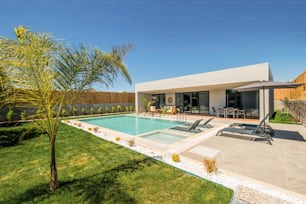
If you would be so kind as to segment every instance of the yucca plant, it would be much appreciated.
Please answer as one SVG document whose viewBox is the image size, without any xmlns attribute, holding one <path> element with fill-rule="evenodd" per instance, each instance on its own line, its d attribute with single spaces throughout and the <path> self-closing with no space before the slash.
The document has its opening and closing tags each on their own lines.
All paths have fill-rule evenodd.
<svg viewBox="0 0 306 204">
<path fill-rule="evenodd" d="M 21 121 L 22 120 L 26 120 L 27 114 L 27 113 L 24 109 L 20 114 Z"/>
<path fill-rule="evenodd" d="M 94 113 L 94 107 L 91 107 L 90 110 L 91 115 L 95 114 Z"/>
<path fill-rule="evenodd" d="M 81 111 L 82 115 L 85 115 L 86 113 L 86 112 L 85 108 L 82 108 Z"/>
<path fill-rule="evenodd" d="M 117 112 L 121 112 L 121 105 L 117 105 Z"/>
<path fill-rule="evenodd" d="M 97 111 L 98 114 L 102 114 L 103 109 L 101 108 L 103 107 L 99 107 Z"/>
<path fill-rule="evenodd" d="M 113 47 L 110 52 L 104 52 L 96 48 L 91 49 L 82 45 L 78 48 L 67 48 L 62 44 L 55 40 L 49 35 L 45 33 L 35 33 L 23 26 L 18 26 L 15 30 L 16 39 L 11 39 L 0 36 L 0 67 L 3 71 L 12 87 L 19 88 L 12 94 L 6 94 L 8 99 L 15 99 L 19 104 L 23 104 L 26 107 L 36 108 L 38 111 L 35 117 L 40 119 L 33 122 L 44 131 L 49 138 L 50 142 L 50 190 L 53 191 L 59 187 L 57 176 L 55 145 L 56 138 L 61 121 L 61 112 L 64 105 L 69 105 L 73 104 L 83 91 L 88 88 L 94 83 L 99 83 L 106 86 L 111 85 L 118 73 L 122 73 L 123 77 L 131 84 L 131 79 L 128 72 L 122 60 L 125 54 L 131 49 L 130 45 L 119 47 Z M 0 76 L 1 88 L 3 79 Z"/>
<path fill-rule="evenodd" d="M 78 109 L 76 107 L 72 107 L 72 115 L 75 116 L 77 115 Z"/>
</svg>

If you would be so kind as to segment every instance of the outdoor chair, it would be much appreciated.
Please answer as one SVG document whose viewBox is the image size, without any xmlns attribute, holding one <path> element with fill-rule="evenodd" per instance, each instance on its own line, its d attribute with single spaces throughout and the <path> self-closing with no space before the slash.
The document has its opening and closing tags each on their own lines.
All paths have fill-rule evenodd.
<svg viewBox="0 0 306 204">
<path fill-rule="evenodd" d="M 233 137 L 237 137 L 238 138 L 242 136 L 251 138 L 252 141 L 255 141 L 257 138 L 260 139 L 266 140 L 268 144 L 272 145 L 272 138 L 270 134 L 265 131 L 266 130 L 262 128 L 262 126 L 267 118 L 267 116 L 254 128 L 243 128 L 245 129 L 240 128 L 230 127 L 224 128 L 218 131 L 219 132 L 215 135 L 218 136 L 222 134 L 227 134 Z"/>
<path fill-rule="evenodd" d="M 236 110 L 232 107 L 228 107 L 225 109 L 226 113 L 226 117 L 232 116 L 232 118 L 235 118 L 236 114 Z"/>
<path fill-rule="evenodd" d="M 202 120 L 203 119 L 198 119 L 200 120 L 196 120 L 192 125 L 186 127 L 180 126 L 176 126 L 169 129 L 171 129 L 176 130 L 189 132 L 193 132 L 197 133 L 198 132 L 202 132 L 200 131 L 202 130 L 198 129 L 197 128 Z"/>
<path fill-rule="evenodd" d="M 223 115 L 223 117 L 226 117 L 226 112 L 224 108 L 218 108 L 217 111 L 217 116 L 220 117 L 220 115 Z"/>
</svg>

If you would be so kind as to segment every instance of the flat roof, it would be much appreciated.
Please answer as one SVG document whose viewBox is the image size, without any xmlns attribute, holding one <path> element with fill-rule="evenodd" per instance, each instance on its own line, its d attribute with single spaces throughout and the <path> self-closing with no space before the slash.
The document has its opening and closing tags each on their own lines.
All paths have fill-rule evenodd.
<svg viewBox="0 0 306 204">
<path fill-rule="evenodd" d="M 171 78 L 153 81 L 141 83 L 137 83 L 135 86 L 135 91 L 138 92 L 156 93 L 161 91 L 166 93 L 176 91 L 174 92 L 194 91 L 218 89 L 229 89 L 233 88 L 250 83 L 263 80 L 274 80 L 269 67 L 269 63 L 260 63 L 262 64 L 257 64 L 239 67 L 225 69 L 214 71 Z"/>
</svg>

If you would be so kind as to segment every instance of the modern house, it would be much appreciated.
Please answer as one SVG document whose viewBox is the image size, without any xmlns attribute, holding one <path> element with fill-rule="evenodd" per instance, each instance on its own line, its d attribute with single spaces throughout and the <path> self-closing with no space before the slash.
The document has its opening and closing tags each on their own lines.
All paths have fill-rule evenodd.
<svg viewBox="0 0 306 204">
<path fill-rule="evenodd" d="M 190 75 L 147 82 L 135 84 L 135 102 L 136 112 L 141 112 L 146 110 L 146 104 L 144 104 L 144 97 L 149 101 L 153 97 L 156 99 L 154 104 L 157 108 L 161 108 L 165 106 L 174 106 L 184 113 L 209 115 L 213 113 L 213 107 L 216 109 L 220 107 L 233 107 L 245 110 L 246 117 L 253 118 L 263 118 L 266 113 L 273 109 L 273 90 L 258 90 L 243 92 L 239 92 L 232 89 L 244 85 L 265 80 L 266 81 L 273 81 L 273 77 L 268 63 L 262 63 L 260 64 L 251 65 L 240 67 L 232 68 L 209 72 Z M 263 106 L 265 102 L 265 114 Z M 262 97 L 264 93 L 266 97 Z"/>
</svg>

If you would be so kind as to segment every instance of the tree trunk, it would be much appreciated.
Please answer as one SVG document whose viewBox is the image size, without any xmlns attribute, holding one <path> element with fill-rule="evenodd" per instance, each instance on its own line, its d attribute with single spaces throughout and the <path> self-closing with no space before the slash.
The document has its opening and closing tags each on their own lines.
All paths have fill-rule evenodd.
<svg viewBox="0 0 306 204">
<path fill-rule="evenodd" d="M 50 191 L 53 191 L 57 189 L 58 188 L 57 173 L 56 163 L 55 148 L 55 140 L 52 139 L 50 140 L 51 144 L 51 154 L 50 167 L 51 173 L 50 171 L 51 175 L 49 176 L 51 176 L 50 185 Z"/>
</svg>

